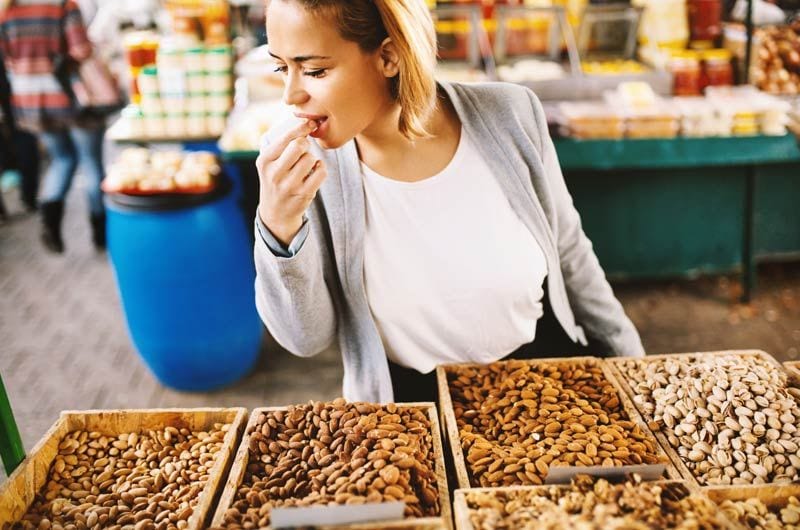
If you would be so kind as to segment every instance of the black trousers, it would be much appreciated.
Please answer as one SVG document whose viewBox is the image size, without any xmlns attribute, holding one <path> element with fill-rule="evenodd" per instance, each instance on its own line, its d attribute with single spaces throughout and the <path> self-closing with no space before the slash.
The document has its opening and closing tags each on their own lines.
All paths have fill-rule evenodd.
<svg viewBox="0 0 800 530">
<path fill-rule="evenodd" d="M 599 342 L 590 339 L 588 346 L 584 346 L 571 340 L 557 320 L 552 310 L 547 293 L 546 280 L 544 286 L 543 315 L 537 323 L 536 334 L 533 342 L 522 346 L 508 355 L 503 359 L 532 359 L 579 356 L 594 356 L 603 357 L 607 355 L 607 348 Z M 435 371 L 428 374 L 423 374 L 413 369 L 405 368 L 390 361 L 389 365 L 395 398 L 395 402 L 404 402 L 437 401 L 437 387 Z"/>
</svg>

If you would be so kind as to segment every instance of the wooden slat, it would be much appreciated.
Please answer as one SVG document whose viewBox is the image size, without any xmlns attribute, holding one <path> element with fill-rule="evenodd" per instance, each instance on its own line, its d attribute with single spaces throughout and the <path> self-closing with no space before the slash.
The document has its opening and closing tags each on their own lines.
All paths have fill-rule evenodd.
<svg viewBox="0 0 800 530">
<path fill-rule="evenodd" d="M 644 363 L 660 362 L 671 359 L 677 359 L 689 361 L 698 360 L 703 357 L 714 356 L 727 356 L 756 357 L 774 366 L 783 372 L 785 368 L 773 357 L 762 350 L 727 350 L 725 351 L 667 354 L 647 356 L 636 361 Z M 700 484 L 697 478 L 669 442 L 666 435 L 661 431 L 653 431 L 658 441 L 672 461 L 681 478 L 686 481 L 691 488 L 704 490 L 716 486 L 705 486 Z M 632 359 L 622 358 L 608 359 L 608 363 L 618 382 L 633 404 L 647 421 L 653 420 L 637 407 L 634 398 L 636 394 L 630 382 L 625 375 L 620 365 Z M 736 487 L 747 489 L 759 488 L 757 485 L 740 485 Z"/>
<path fill-rule="evenodd" d="M 540 492 L 544 495 L 553 488 L 560 490 L 568 490 L 572 487 L 568 485 L 560 485 L 558 486 L 548 485 L 542 486 L 514 486 L 491 488 L 479 488 L 459 489 L 454 492 L 454 508 L 455 530 L 476 530 L 473 525 L 470 518 L 470 511 L 467 501 L 467 496 L 473 494 L 487 494 L 494 495 L 518 492 Z M 649 485 L 668 485 L 675 484 L 684 486 L 688 494 L 700 494 L 691 488 L 683 481 L 677 480 L 661 480 L 643 483 Z"/>
<path fill-rule="evenodd" d="M 470 475 L 466 463 L 447 379 L 447 374 L 464 368 L 479 368 L 485 365 L 474 363 L 464 363 L 462 364 L 445 364 L 437 367 L 437 380 L 439 391 L 440 405 L 444 416 L 445 426 L 456 473 L 459 488 L 465 489 L 473 487 L 469 479 Z M 682 477 L 677 468 L 673 465 L 670 457 L 661 445 L 623 389 L 612 370 L 608 367 L 602 359 L 584 356 L 522 361 L 535 366 L 566 362 L 584 363 L 588 366 L 595 365 L 599 366 L 604 376 L 616 389 L 623 409 L 628 415 L 630 420 L 638 424 L 643 431 L 655 441 L 659 456 L 663 459 L 666 469 L 666 479 L 681 479 Z M 501 363 L 511 361 L 497 361 Z"/>
<path fill-rule="evenodd" d="M 319 527 L 319 530 L 373 530 L 378 528 L 389 530 L 452 530 L 452 522 L 451 507 L 443 454 L 442 439 L 435 403 L 421 402 L 419 403 L 397 403 L 398 408 L 410 407 L 424 409 L 430 419 L 438 490 L 440 499 L 440 517 L 409 518 L 397 521 L 389 521 L 377 523 L 365 523 Z M 233 465 L 212 521 L 211 526 L 223 528 L 225 512 L 231 508 L 236 499 L 236 493 L 244 478 L 249 459 L 249 429 L 256 425 L 260 414 L 264 412 L 287 411 L 289 407 L 264 407 L 253 410 L 234 459 Z"/>
<path fill-rule="evenodd" d="M 37 444 L 19 468 L 0 487 L 0 527 L 6 523 L 13 523 L 21 519 L 35 499 L 36 495 L 46 484 L 50 468 L 58 453 L 58 445 L 68 433 L 78 430 L 94 431 L 112 435 L 149 430 L 159 430 L 169 426 L 197 431 L 211 429 L 215 423 L 231 424 L 221 449 L 189 522 L 188 530 L 199 530 L 203 528 L 213 510 L 214 503 L 221 483 L 231 462 L 231 456 L 235 448 L 246 418 L 246 408 L 203 408 L 195 409 L 100 410 L 80 411 L 65 411 Z"/>
</svg>

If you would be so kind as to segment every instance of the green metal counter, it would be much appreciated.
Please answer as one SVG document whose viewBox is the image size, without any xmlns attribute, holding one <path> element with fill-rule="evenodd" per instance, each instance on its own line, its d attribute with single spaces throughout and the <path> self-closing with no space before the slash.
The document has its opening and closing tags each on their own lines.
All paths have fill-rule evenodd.
<svg viewBox="0 0 800 530">
<path fill-rule="evenodd" d="M 687 138 L 645 140 L 592 140 L 556 139 L 555 144 L 568 187 L 601 263 L 609 276 L 616 279 L 691 276 L 703 273 L 743 271 L 744 300 L 749 298 L 754 281 L 756 260 L 800 258 L 800 150 L 793 135 L 781 137 Z M 254 165 L 257 151 L 223 153 L 226 161 L 251 174 L 250 181 L 257 182 Z"/>
</svg>

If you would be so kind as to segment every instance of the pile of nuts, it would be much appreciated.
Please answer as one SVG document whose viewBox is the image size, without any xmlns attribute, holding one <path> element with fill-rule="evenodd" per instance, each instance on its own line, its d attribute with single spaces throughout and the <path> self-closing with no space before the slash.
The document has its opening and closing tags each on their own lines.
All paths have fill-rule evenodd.
<svg viewBox="0 0 800 530">
<path fill-rule="evenodd" d="M 701 485 L 756 484 L 793 482 L 800 479 L 800 406 L 786 385 L 786 376 L 777 367 L 755 356 L 725 355 L 703 356 L 652 361 L 627 360 L 617 364 L 635 393 L 634 402 L 649 422 L 651 429 L 662 431 Z"/>
<path fill-rule="evenodd" d="M 67 434 L 60 443 L 45 486 L 21 520 L 9 527 L 15 530 L 125 529 L 146 530 L 174 530 L 187 528 L 230 426 L 216 423 L 210 432 L 192 432 L 184 428 L 167 427 L 163 430 L 111 435 L 96 432 L 76 431 Z"/>
<path fill-rule="evenodd" d="M 267 527 L 272 507 L 355 504 L 398 501 L 406 502 L 405 516 L 410 517 L 439 516 L 440 510 L 433 441 L 430 422 L 425 409 L 388 404 L 384 406 L 364 403 L 348 403 L 342 398 L 329 403 L 316 402 L 263 413 L 249 430 L 249 451 L 247 468 L 233 504 L 224 517 L 224 527 L 230 529 Z"/>
<path fill-rule="evenodd" d="M 448 381 L 462 445 L 473 486 L 541 485 L 551 466 L 614 466 L 658 463 L 667 459 L 659 456 L 656 441 L 628 416 L 621 403 L 618 391 L 604 375 L 599 364 L 576 361 L 534 363 L 514 360 L 478 367 L 461 367 L 448 373 Z"/>
<path fill-rule="evenodd" d="M 796 21 L 793 25 L 761 28 L 756 31 L 755 40 L 760 44 L 754 59 L 751 74 L 753 84 L 760 89 L 773 94 L 796 95 L 800 92 L 800 22 Z"/>
<path fill-rule="evenodd" d="M 794 495 L 788 499 L 787 505 L 776 512 L 771 511 L 762 501 L 756 498 L 752 498 L 742 501 L 724 500 L 719 506 L 723 513 L 731 520 L 742 524 L 747 528 L 755 530 L 800 530 L 800 502 Z"/>
<path fill-rule="evenodd" d="M 690 529 L 727 529 L 732 526 L 720 515 L 716 505 L 703 495 L 691 494 L 681 483 L 635 483 L 611 484 L 604 479 L 594 480 L 584 475 L 576 477 L 571 487 L 554 486 L 506 491 L 466 491 L 466 498 L 473 529 L 480 530 L 518 529 L 557 530 L 568 528 L 590 530 L 655 528 Z"/>
</svg>

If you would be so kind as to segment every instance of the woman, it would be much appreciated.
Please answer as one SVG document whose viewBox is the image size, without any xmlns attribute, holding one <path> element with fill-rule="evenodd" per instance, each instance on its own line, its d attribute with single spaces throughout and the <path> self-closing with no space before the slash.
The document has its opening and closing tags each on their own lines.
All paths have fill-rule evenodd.
<svg viewBox="0 0 800 530">
<path fill-rule="evenodd" d="M 257 160 L 261 189 L 256 225 L 257 309 L 279 344 L 298 356 L 312 356 L 338 341 L 344 360 L 344 395 L 348 400 L 384 401 L 435 398 L 434 366 L 449 362 L 490 362 L 503 358 L 601 352 L 585 349 L 584 328 L 613 355 L 641 356 L 644 352 L 637 332 L 611 291 L 567 191 L 540 103 L 528 89 L 508 84 L 461 85 L 434 82 L 435 32 L 424 0 L 272 0 L 267 7 L 267 32 L 272 56 L 285 79 L 284 99 L 300 122 L 272 128 Z"/>
<path fill-rule="evenodd" d="M 43 221 L 42 241 L 47 249 L 60 253 L 64 250 L 61 228 L 65 197 L 69 190 L 79 160 L 83 165 L 84 173 L 88 180 L 87 188 L 93 241 L 97 249 L 105 248 L 105 213 L 100 183 L 103 177 L 102 148 L 105 127 L 103 118 L 77 114 L 68 95 L 56 77 L 56 66 L 63 61 L 81 62 L 93 53 L 78 7 L 73 0 L 0 0 L 0 51 L 5 59 L 11 83 L 12 102 L 18 125 L 23 128 L 38 133 L 51 158 L 50 166 L 44 180 L 40 204 Z"/>
</svg>

